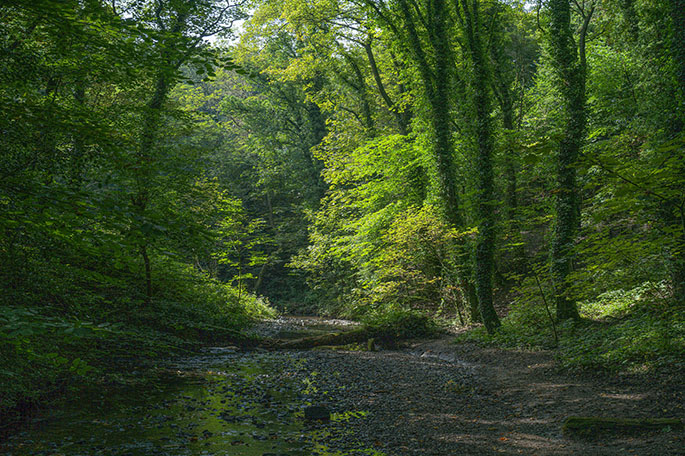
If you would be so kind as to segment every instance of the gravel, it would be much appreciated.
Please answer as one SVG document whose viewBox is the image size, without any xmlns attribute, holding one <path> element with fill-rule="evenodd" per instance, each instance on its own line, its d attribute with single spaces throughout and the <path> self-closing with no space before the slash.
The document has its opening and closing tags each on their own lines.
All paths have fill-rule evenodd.
<svg viewBox="0 0 685 456">
<path fill-rule="evenodd" d="M 237 347 L 214 347 L 189 357 L 160 362 L 160 378 L 184 379 L 177 390 L 169 386 L 165 393 L 145 393 L 138 402 L 127 395 L 121 405 L 128 413 L 95 409 L 89 412 L 98 419 L 84 423 L 79 413 L 52 424 L 50 433 L 40 429 L 14 438 L 8 454 L 35 455 L 50 447 L 64 455 L 125 454 L 137 447 L 138 454 L 207 455 L 243 454 L 252 456 L 297 455 L 435 456 L 516 454 L 545 456 L 550 455 L 685 455 L 685 433 L 675 432 L 633 436 L 606 436 L 594 441 L 570 439 L 561 434 L 561 424 L 567 416 L 652 417 L 684 417 L 682 378 L 660 383 L 655 379 L 603 379 L 564 374 L 555 370 L 553 353 L 486 348 L 471 344 L 453 345 L 451 335 L 439 339 L 418 341 L 401 350 L 359 351 L 325 350 L 244 351 Z M 256 326 L 255 332 L 263 336 L 298 336 L 313 331 L 322 332 L 354 327 L 346 322 L 297 317 L 281 319 Z M 332 414 L 330 422 L 305 420 L 305 409 L 312 406 L 324 415 L 322 406 Z M 148 442 L 148 431 L 164 436 L 156 443 Z M 145 450 L 154 443 L 164 449 L 163 453 Z M 82 444 L 74 433 L 88 437 Z M 102 427 L 101 422 L 119 424 Z"/>
<path fill-rule="evenodd" d="M 400 352 L 299 352 L 296 357 L 305 361 L 295 373 L 308 385 L 305 397 L 309 403 L 328 406 L 338 419 L 318 427 L 326 428 L 328 436 L 325 441 L 329 447 L 348 452 L 361 449 L 375 449 L 389 455 L 399 454 L 446 455 L 458 450 L 461 444 L 449 440 L 447 423 L 456 419 L 456 414 L 480 396 L 479 387 L 472 368 L 434 357 L 422 357 Z"/>
</svg>

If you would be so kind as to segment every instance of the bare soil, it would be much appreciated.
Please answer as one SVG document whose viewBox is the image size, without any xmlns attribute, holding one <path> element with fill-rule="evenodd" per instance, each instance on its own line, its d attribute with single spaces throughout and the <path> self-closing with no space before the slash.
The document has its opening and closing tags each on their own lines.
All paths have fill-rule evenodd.
<svg viewBox="0 0 685 456">
<path fill-rule="evenodd" d="M 408 352 L 423 359 L 434 359 L 460 364 L 473 370 L 478 386 L 478 394 L 464 395 L 463 400 L 445 404 L 446 399 L 435 393 L 430 403 L 425 403 L 426 396 L 410 389 L 399 395 L 409 399 L 420 396 L 423 401 L 414 404 L 415 418 L 421 421 L 424 444 L 422 450 L 410 452 L 398 449 L 397 454 L 446 454 L 480 455 L 499 454 L 551 455 L 685 455 L 685 435 L 682 431 L 660 432 L 638 435 L 603 435 L 591 441 L 562 435 L 562 423 L 569 415 L 632 418 L 685 417 L 682 379 L 672 376 L 646 377 L 573 375 L 556 370 L 553 353 L 544 351 L 522 351 L 485 347 L 472 343 L 455 344 L 453 336 L 439 339 L 413 343 Z M 414 426 L 407 420 L 404 430 L 401 425 L 394 431 L 401 434 Z M 413 387 L 421 390 L 420 384 Z"/>
</svg>

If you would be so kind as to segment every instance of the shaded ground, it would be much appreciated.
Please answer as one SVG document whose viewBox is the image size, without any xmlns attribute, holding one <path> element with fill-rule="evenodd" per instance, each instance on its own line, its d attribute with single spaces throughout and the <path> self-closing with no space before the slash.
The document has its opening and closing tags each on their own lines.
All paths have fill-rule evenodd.
<svg viewBox="0 0 685 456">
<path fill-rule="evenodd" d="M 565 437 L 560 427 L 567 416 L 597 416 L 627 418 L 685 417 L 684 393 L 682 379 L 674 376 L 655 378 L 617 376 L 612 378 L 559 373 L 554 367 L 553 353 L 541 351 L 521 351 L 479 347 L 472 343 L 453 344 L 451 335 L 439 339 L 416 342 L 401 351 L 319 353 L 303 352 L 299 355 L 307 360 L 307 370 L 318 372 L 314 383 L 321 392 L 311 395 L 311 401 L 329 404 L 334 411 L 361 410 L 366 416 L 349 419 L 344 428 L 337 424 L 327 426 L 332 436 L 327 440 L 332 448 L 376 448 L 389 455 L 465 455 L 498 454 L 554 455 L 582 454 L 587 455 L 685 455 L 685 434 L 681 432 L 663 432 L 631 436 L 604 435 L 593 441 Z"/>
<path fill-rule="evenodd" d="M 585 441 L 565 438 L 561 433 L 561 422 L 570 415 L 585 415 L 617 417 L 685 417 L 682 379 L 670 378 L 652 379 L 619 377 L 613 378 L 594 378 L 556 373 L 552 353 L 516 351 L 479 347 L 473 344 L 452 344 L 450 338 L 416 344 L 410 351 L 425 357 L 433 356 L 469 363 L 478 382 L 478 395 L 451 404 L 438 395 L 431 406 L 422 408 L 425 412 L 423 427 L 430 432 L 434 441 L 448 441 L 452 453 L 427 452 L 423 454 L 497 454 L 564 455 L 573 454 L 596 455 L 631 454 L 648 455 L 674 455 L 685 454 L 685 437 L 683 433 L 660 433 L 638 437 L 618 437 L 607 435 L 597 441 Z"/>
<path fill-rule="evenodd" d="M 307 394 L 308 400 L 330 406 L 333 411 L 357 411 L 364 415 L 354 415 L 344 423 L 338 422 L 322 426 L 331 434 L 325 441 L 332 448 L 344 450 L 344 454 L 368 454 L 354 451 L 358 448 L 376 449 L 387 455 L 478 455 L 513 454 L 536 455 L 672 455 L 685 454 L 685 435 L 681 432 L 658 433 L 633 437 L 604 436 L 594 441 L 565 438 L 561 432 L 561 423 L 568 415 L 587 415 L 629 417 L 683 417 L 682 386 L 678 383 L 657 387 L 636 379 L 604 380 L 574 377 L 555 373 L 551 354 L 543 352 L 522 352 L 451 344 L 452 337 L 417 343 L 402 351 L 356 352 L 300 352 L 298 357 L 306 361 L 304 371 L 309 373 L 311 385 L 319 391 Z"/>
<path fill-rule="evenodd" d="M 416 342 L 399 351 L 241 351 L 234 348 L 214 348 L 192 357 L 162 363 L 156 371 L 163 373 L 153 389 L 125 391 L 119 399 L 108 393 L 78 402 L 0 445 L 0 455 L 180 455 L 243 455 L 247 456 L 368 455 L 479 455 L 512 454 L 537 455 L 685 455 L 685 434 L 681 432 L 659 433 L 637 437 L 604 436 L 595 442 L 564 438 L 560 424 L 568 415 L 591 415 L 625 417 L 684 417 L 682 379 L 665 377 L 654 382 L 636 378 L 592 378 L 558 374 L 553 368 L 552 353 L 512 351 L 452 343 L 452 337 Z M 260 325 L 255 332 L 270 337 L 293 337 L 353 327 L 344 322 L 291 317 Z M 304 406 L 325 405 L 333 414 L 330 423 L 309 422 L 302 418 Z"/>
</svg>

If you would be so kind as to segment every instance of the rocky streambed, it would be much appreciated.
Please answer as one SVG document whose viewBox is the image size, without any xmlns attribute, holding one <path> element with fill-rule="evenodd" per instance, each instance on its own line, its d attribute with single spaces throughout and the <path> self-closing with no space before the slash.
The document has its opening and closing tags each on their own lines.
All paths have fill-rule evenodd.
<svg viewBox="0 0 685 456">
<path fill-rule="evenodd" d="M 448 337 L 438 340 L 419 342 L 400 350 L 361 351 L 353 350 L 241 350 L 235 347 L 213 347 L 189 357 L 162 362 L 146 374 L 155 377 L 140 387 L 105 395 L 94 395 L 59 410 L 0 445 L 0 454 L 84 456 L 200 455 L 291 456 L 320 455 L 479 455 L 502 454 L 550 455 L 581 454 L 682 454 L 682 433 L 593 441 L 570 440 L 561 434 L 560 422 L 566 414 L 643 406 L 647 413 L 657 405 L 650 397 L 635 396 L 635 386 L 621 386 L 634 397 L 612 402 L 601 398 L 596 386 L 559 377 L 549 369 L 549 355 L 484 351 L 475 347 L 456 349 Z M 258 325 L 253 331 L 267 337 L 296 337 L 354 328 L 350 322 L 303 318 L 286 318 Z M 323 421 L 306 419 L 308 406 L 331 417 Z"/>
</svg>

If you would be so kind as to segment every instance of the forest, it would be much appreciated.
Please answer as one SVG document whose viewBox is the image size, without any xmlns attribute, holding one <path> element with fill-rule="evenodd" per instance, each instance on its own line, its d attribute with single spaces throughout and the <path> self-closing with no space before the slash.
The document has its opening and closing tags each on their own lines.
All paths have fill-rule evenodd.
<svg viewBox="0 0 685 456">
<path fill-rule="evenodd" d="M 2 437 L 20 432 L 33 419 L 94 393 L 163 390 L 159 363 L 216 347 L 234 347 L 240 361 L 259 355 L 281 372 L 299 364 L 269 353 L 339 344 L 360 356 L 401 349 L 418 337 L 447 340 L 468 359 L 487 349 L 514 356 L 535 352 L 550 356 L 555 375 L 628 379 L 670 397 L 656 400 L 651 418 L 682 420 L 685 345 L 685 0 L 2 0 L 0 12 L 0 454 L 55 454 L 46 449 L 3 448 Z M 372 438 L 363 448 L 319 447 L 320 429 L 309 448 L 281 454 L 491 454 L 489 448 L 391 450 Z M 292 317 L 348 324 L 340 343 L 329 334 L 287 341 L 263 329 Z M 79 450 L 61 449 L 58 454 L 202 454 L 197 450 Z M 433 389 L 463 397 L 479 389 L 451 378 Z M 637 446 L 638 454 L 676 454 L 685 436 L 659 435 L 670 442 L 661 453 Z M 363 423 L 371 406 L 336 415 L 339 423 Z M 354 370 L 335 348 L 321 359 Z M 188 441 L 217 438 L 209 428 Z M 245 450 L 210 454 L 276 455 Z M 576 454 L 606 454 L 578 446 Z M 515 441 L 498 435 L 493 446 Z"/>
</svg>

